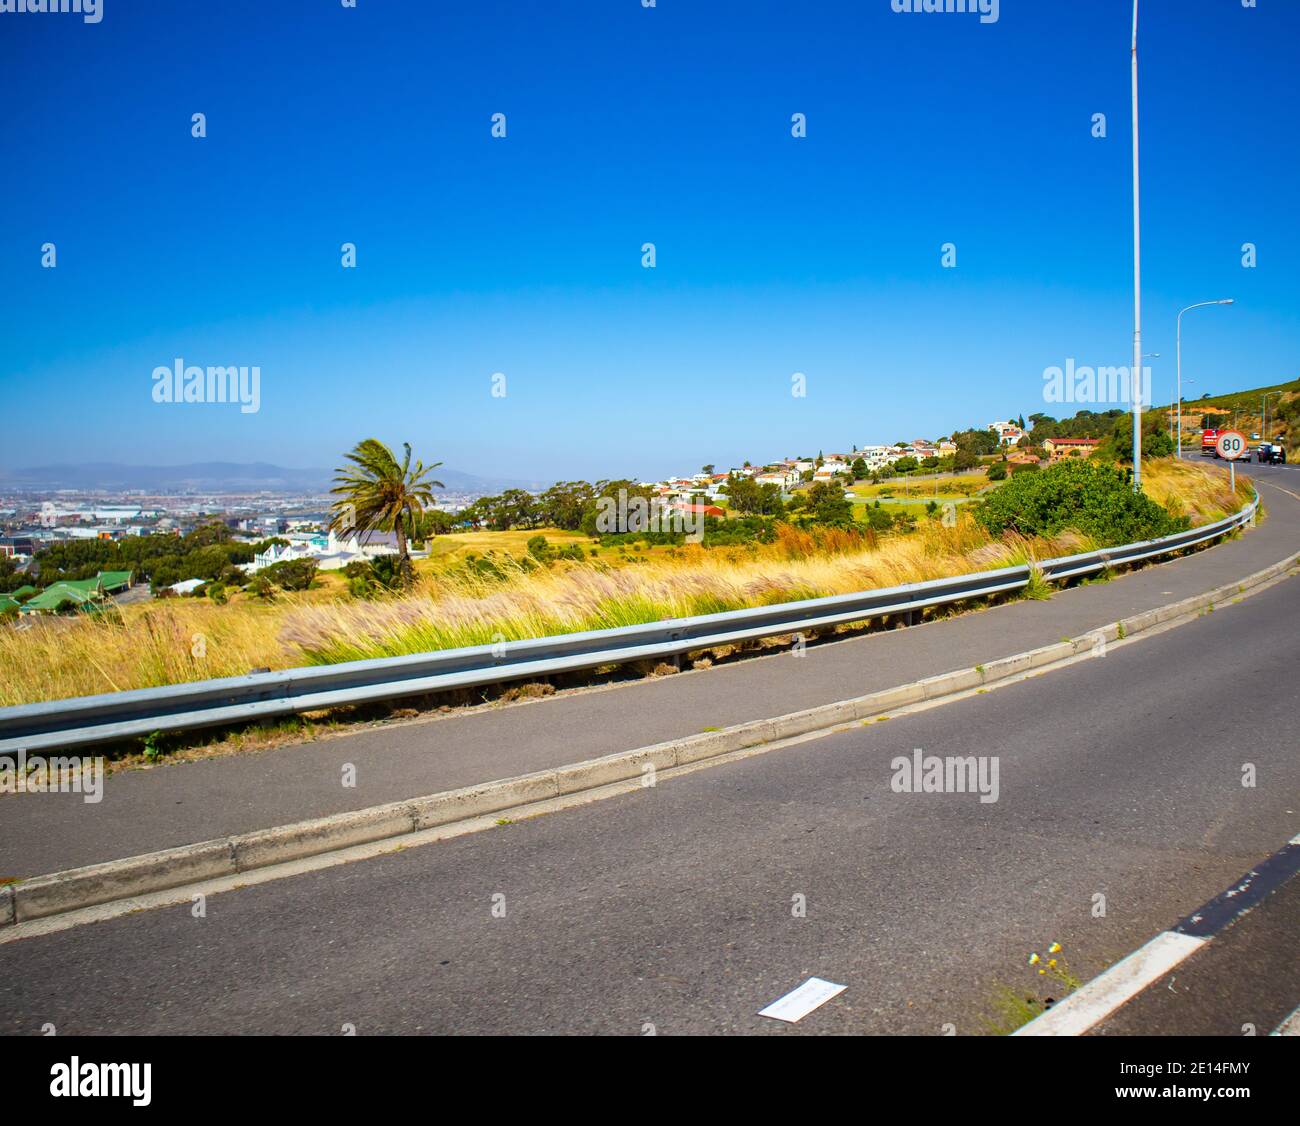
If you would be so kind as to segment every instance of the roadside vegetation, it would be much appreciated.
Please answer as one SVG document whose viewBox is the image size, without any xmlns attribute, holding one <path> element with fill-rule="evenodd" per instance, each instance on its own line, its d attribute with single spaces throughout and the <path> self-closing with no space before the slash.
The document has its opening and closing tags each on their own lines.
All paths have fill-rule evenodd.
<svg viewBox="0 0 1300 1126">
<path fill-rule="evenodd" d="M 1206 522 L 1236 510 L 1250 491 L 1243 481 L 1233 498 L 1222 470 L 1208 464 L 1153 460 L 1144 467 L 1146 498 L 1133 498 L 1122 468 L 1088 460 L 1018 475 L 960 508 L 913 504 L 908 512 L 891 513 L 875 501 L 854 505 L 839 486 L 812 485 L 778 516 L 759 513 L 707 521 L 703 543 L 686 543 L 679 532 L 584 535 L 587 504 L 570 507 L 567 530 L 546 526 L 433 535 L 419 525 L 430 512 L 403 506 L 411 541 L 435 544 L 429 559 L 413 560 L 408 572 L 397 556 L 351 565 L 345 571 L 318 574 L 312 566 L 286 565 L 207 587 L 207 597 L 165 598 L 91 616 L 28 618 L 20 628 L 0 629 L 0 706 L 278 669 L 641 623 L 877 588 L 1023 563 Z M 394 462 L 395 479 L 410 485 L 413 471 L 408 462 Z"/>
</svg>

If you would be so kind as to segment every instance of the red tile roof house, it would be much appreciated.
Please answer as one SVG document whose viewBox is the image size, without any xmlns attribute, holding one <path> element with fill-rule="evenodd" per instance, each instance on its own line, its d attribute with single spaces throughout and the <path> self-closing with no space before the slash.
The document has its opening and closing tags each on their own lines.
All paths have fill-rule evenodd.
<svg viewBox="0 0 1300 1126">
<path fill-rule="evenodd" d="M 1048 453 L 1052 463 L 1068 457 L 1075 458 L 1088 457 L 1100 444 L 1101 439 L 1083 438 L 1049 438 L 1044 440 L 1043 447 Z"/>
<path fill-rule="evenodd" d="M 720 518 L 725 516 L 725 510 L 715 505 L 712 505 L 674 501 L 671 505 L 675 510 L 692 514 Z"/>
</svg>

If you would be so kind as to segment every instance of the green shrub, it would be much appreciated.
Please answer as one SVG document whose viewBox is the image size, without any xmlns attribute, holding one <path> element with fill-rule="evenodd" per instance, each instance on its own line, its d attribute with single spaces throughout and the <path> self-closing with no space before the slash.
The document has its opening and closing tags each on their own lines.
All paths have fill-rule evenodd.
<svg viewBox="0 0 1300 1126">
<path fill-rule="evenodd" d="M 1009 530 L 1025 535 L 1052 535 L 1071 528 L 1105 546 L 1169 535 L 1190 525 L 1187 517 L 1177 518 L 1144 494 L 1133 492 L 1125 475 L 1108 464 L 1086 460 L 1064 461 L 1037 473 L 1017 474 L 993 492 L 979 507 L 976 514 L 980 523 L 995 536 Z"/>
<path fill-rule="evenodd" d="M 247 593 L 255 597 L 268 600 L 273 600 L 275 595 L 275 589 L 272 583 L 261 574 L 256 574 L 245 589 Z"/>
<path fill-rule="evenodd" d="M 262 569 L 258 574 L 285 591 L 300 591 L 309 589 L 316 575 L 317 563 L 314 559 L 285 560 Z"/>
</svg>

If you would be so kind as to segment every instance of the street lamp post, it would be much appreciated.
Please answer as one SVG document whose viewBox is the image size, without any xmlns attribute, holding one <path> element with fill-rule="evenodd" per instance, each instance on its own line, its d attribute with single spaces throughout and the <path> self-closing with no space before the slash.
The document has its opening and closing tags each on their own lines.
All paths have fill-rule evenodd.
<svg viewBox="0 0 1300 1126">
<path fill-rule="evenodd" d="M 1177 439 L 1177 457 L 1181 460 L 1181 419 L 1182 415 L 1181 410 L 1181 319 L 1183 314 L 1194 309 L 1211 305 L 1229 305 L 1234 304 L 1234 299 L 1218 299 L 1220 300 L 1202 302 L 1189 306 L 1181 310 L 1177 317 L 1177 378 L 1178 382 L 1177 401 L 1178 416 Z"/>
<path fill-rule="evenodd" d="M 1134 320 L 1133 365 L 1130 382 L 1134 405 L 1133 414 L 1133 483 L 1135 492 L 1141 490 L 1141 425 L 1142 403 L 1141 380 L 1141 298 L 1140 231 L 1139 154 L 1138 72 L 1138 0 L 1133 1 L 1131 61 L 1133 201 L 1134 267 Z"/>
<path fill-rule="evenodd" d="M 1160 358 L 1161 354 L 1159 353 L 1146 353 L 1141 356 L 1141 360 Z M 1153 401 L 1151 405 L 1154 406 L 1154 379 L 1152 379 L 1147 390 Z"/>
<path fill-rule="evenodd" d="M 1271 392 L 1263 395 L 1261 399 L 1262 407 L 1262 441 L 1266 443 L 1269 441 L 1268 419 L 1267 412 L 1267 398 L 1275 396 L 1281 397 L 1282 392 Z"/>
</svg>

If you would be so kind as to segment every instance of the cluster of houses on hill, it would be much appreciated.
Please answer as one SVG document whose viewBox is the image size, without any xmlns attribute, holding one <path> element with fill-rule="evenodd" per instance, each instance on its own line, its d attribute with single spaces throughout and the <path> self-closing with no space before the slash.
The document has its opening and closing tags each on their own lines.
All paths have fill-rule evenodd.
<svg viewBox="0 0 1300 1126">
<path fill-rule="evenodd" d="M 1020 446 L 1028 437 L 1024 429 L 1014 422 L 1002 421 L 989 424 L 991 428 L 998 436 L 1000 445 L 1007 454 L 1007 461 L 1013 464 L 1036 463 L 1041 461 L 1041 457 L 1022 451 L 1011 452 L 1013 448 Z M 1054 463 L 1067 458 L 1082 458 L 1090 456 L 1102 442 L 1099 438 L 1046 438 L 1042 444 L 1050 462 Z"/>
<path fill-rule="evenodd" d="M 834 453 L 813 459 L 787 458 L 761 466 L 746 465 L 716 473 L 710 465 L 701 473 L 639 483 L 653 490 L 665 506 L 694 511 L 705 500 L 725 501 L 727 481 L 733 476 L 752 478 L 759 485 L 774 484 L 786 495 L 801 483 L 852 479 L 852 467 L 860 458 L 869 473 L 887 468 L 908 457 L 920 462 L 952 456 L 958 451 L 956 443 L 948 439 L 938 440 L 916 439 L 912 442 L 893 445 L 866 445 L 845 453 Z M 1016 420 L 999 420 L 987 426 L 997 437 L 999 449 L 1010 464 L 1038 464 L 1043 458 L 1019 448 L 1026 443 L 1028 432 Z M 1052 463 L 1066 458 L 1089 456 L 1101 442 L 1097 439 L 1081 438 L 1047 439 L 1042 445 Z M 721 515 L 723 511 L 719 508 L 708 514 Z"/>
<path fill-rule="evenodd" d="M 761 466 L 747 464 L 721 472 L 708 472 L 639 483 L 649 488 L 670 507 L 684 507 L 697 504 L 701 494 L 710 499 L 725 500 L 727 482 L 732 476 L 750 478 L 760 485 L 775 485 L 786 495 L 802 482 L 827 482 L 839 480 L 849 483 L 853 477 L 853 465 L 861 459 L 869 473 L 891 466 L 907 457 L 920 461 L 929 458 L 943 458 L 957 453 L 956 443 L 946 439 L 936 442 L 918 438 L 912 442 L 892 446 L 866 445 L 847 453 L 832 453 L 814 459 L 788 458 Z"/>
</svg>

